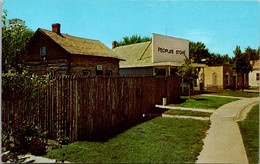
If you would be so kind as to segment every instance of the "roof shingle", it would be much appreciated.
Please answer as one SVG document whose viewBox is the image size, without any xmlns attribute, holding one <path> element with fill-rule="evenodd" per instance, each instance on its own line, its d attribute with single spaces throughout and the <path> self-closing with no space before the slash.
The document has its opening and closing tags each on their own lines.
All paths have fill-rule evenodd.
<svg viewBox="0 0 260 164">
<path fill-rule="evenodd" d="M 46 35 L 51 39 L 58 44 L 64 49 L 71 54 L 87 55 L 96 56 L 113 58 L 118 59 L 122 59 L 119 57 L 114 52 L 99 41 L 97 40 L 93 40 L 76 37 L 64 34 L 58 34 L 49 30 L 39 29 L 42 33 Z"/>
</svg>

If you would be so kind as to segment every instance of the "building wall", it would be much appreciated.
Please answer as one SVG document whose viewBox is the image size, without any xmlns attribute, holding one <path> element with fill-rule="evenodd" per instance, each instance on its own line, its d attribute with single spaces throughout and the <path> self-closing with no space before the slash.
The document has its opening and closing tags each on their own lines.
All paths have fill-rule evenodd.
<svg viewBox="0 0 260 164">
<path fill-rule="evenodd" d="M 221 66 L 218 66 L 214 67 L 205 67 L 204 70 L 204 84 L 205 88 L 212 87 L 213 87 L 213 86 L 218 88 L 223 89 L 223 67 Z M 216 82 L 214 85 L 213 82 L 213 73 L 216 73 Z M 200 74 L 202 73 L 201 71 Z"/>
<path fill-rule="evenodd" d="M 96 75 L 97 65 L 102 65 L 103 75 L 106 75 L 106 70 L 111 70 L 113 75 L 119 75 L 119 60 L 117 59 L 101 57 L 78 55 L 70 54 L 68 53 L 52 41 L 46 38 L 42 33 L 38 33 L 34 40 L 28 48 L 28 58 L 27 56 L 26 61 L 28 68 L 29 72 L 34 73 L 41 74 L 45 74 L 54 70 L 56 70 L 55 72 L 59 74 L 83 74 L 83 69 L 90 70 L 92 75 Z M 46 47 L 46 60 L 41 59 L 40 54 L 40 47 Z"/>
<path fill-rule="evenodd" d="M 162 35 L 156 34 L 152 34 L 152 61 L 153 63 L 162 62 L 184 62 L 185 56 L 189 57 L 189 41 L 184 39 L 176 38 Z M 184 52 L 183 54 L 180 52 Z"/>
<path fill-rule="evenodd" d="M 259 80 L 257 80 L 257 72 L 259 75 L 260 71 L 258 70 L 253 70 L 253 71 L 249 73 L 249 85 L 255 87 L 259 87 Z"/>
<path fill-rule="evenodd" d="M 249 73 L 249 84 L 250 86 L 259 87 L 259 80 L 257 80 L 257 74 L 258 74 L 260 73 L 259 70 L 259 60 L 253 60 L 249 62 L 251 63 L 253 67 L 253 71 Z"/>
<path fill-rule="evenodd" d="M 89 70 L 91 71 L 91 75 L 96 75 L 97 69 L 97 65 L 101 65 L 102 67 L 103 75 L 106 75 L 106 71 L 112 71 L 112 76 L 117 75 L 119 75 L 119 60 L 110 58 L 99 57 L 89 56 L 77 55 L 73 55 L 73 57 L 69 60 L 71 61 L 70 68 L 70 74 L 83 74 L 83 70 Z"/>
<path fill-rule="evenodd" d="M 68 55 L 65 50 L 63 50 L 59 47 L 52 41 L 51 41 L 44 36 L 43 34 L 39 32 L 31 44 L 29 48 L 28 46 L 28 55 L 26 61 L 40 61 L 40 48 L 42 47 L 46 47 L 46 58 L 47 60 L 64 58 L 68 58 L 69 57 L 69 53 Z"/>
<path fill-rule="evenodd" d="M 119 73 L 119 75 L 151 75 L 152 77 L 153 73 L 153 68 L 151 67 L 146 67 L 144 68 L 120 68 Z"/>
<path fill-rule="evenodd" d="M 237 88 L 235 89 L 243 88 L 243 80 L 242 76 L 244 76 L 244 87 L 247 88 L 248 86 L 248 74 L 243 75 L 239 73 L 235 73 L 229 66 L 210 66 L 204 68 L 204 84 L 205 88 L 209 90 L 213 90 L 232 89 Z M 216 73 L 216 84 L 213 83 L 213 73 Z M 200 70 L 200 80 L 201 78 L 202 70 L 201 72 Z"/>
</svg>

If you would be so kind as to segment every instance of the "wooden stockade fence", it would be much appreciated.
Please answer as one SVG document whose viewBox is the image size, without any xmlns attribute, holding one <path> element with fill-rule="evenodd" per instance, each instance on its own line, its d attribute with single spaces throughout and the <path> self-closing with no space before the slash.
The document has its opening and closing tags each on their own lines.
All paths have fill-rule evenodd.
<svg viewBox="0 0 260 164">
<path fill-rule="evenodd" d="M 178 76 L 164 77 L 142 76 L 129 76 L 107 77 L 98 76 L 93 77 L 70 75 L 62 75 L 58 76 L 50 77 L 49 84 L 37 96 L 34 101 L 27 105 L 27 109 L 31 109 L 23 113 L 19 110 L 20 106 L 19 99 L 20 95 L 15 95 L 7 99 L 2 96 L 2 122 L 7 122 L 14 113 L 22 114 L 25 120 L 35 120 L 36 123 L 39 123 L 41 128 L 45 128 L 49 131 L 48 138 L 56 139 L 60 130 L 63 130 L 65 134 L 71 141 L 92 139 L 101 135 L 107 135 L 117 127 L 130 121 L 137 120 L 141 118 L 143 114 L 151 112 L 154 108 L 155 104 L 162 104 L 162 98 L 166 96 L 169 103 L 175 103 L 180 98 L 180 80 Z"/>
</svg>

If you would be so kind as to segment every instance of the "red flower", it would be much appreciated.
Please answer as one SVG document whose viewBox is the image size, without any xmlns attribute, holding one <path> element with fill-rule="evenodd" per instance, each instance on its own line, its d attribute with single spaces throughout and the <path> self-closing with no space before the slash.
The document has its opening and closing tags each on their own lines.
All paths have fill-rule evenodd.
<svg viewBox="0 0 260 164">
<path fill-rule="evenodd" d="M 44 131 L 46 131 L 46 128 L 44 128 Z"/>
<path fill-rule="evenodd" d="M 31 125 L 33 123 L 33 119 L 30 123 Z"/>
<path fill-rule="evenodd" d="M 18 114 L 14 114 L 14 117 L 18 116 L 16 115 Z"/>
<path fill-rule="evenodd" d="M 22 127 L 24 125 L 21 124 L 18 126 Z"/>
<path fill-rule="evenodd" d="M 7 127 L 7 124 L 5 122 L 4 127 Z"/>
</svg>

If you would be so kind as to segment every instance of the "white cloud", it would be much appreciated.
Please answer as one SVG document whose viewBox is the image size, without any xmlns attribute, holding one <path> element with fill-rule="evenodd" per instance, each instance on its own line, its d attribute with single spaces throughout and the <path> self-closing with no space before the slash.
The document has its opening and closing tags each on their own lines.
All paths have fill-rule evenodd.
<svg viewBox="0 0 260 164">
<path fill-rule="evenodd" d="M 206 30 L 198 29 L 194 29 L 192 30 L 186 31 L 184 35 L 186 39 L 190 39 L 188 40 L 193 41 L 195 42 L 200 41 L 206 44 L 210 43 L 212 40 L 212 36 L 213 38 L 214 33 Z"/>
</svg>

